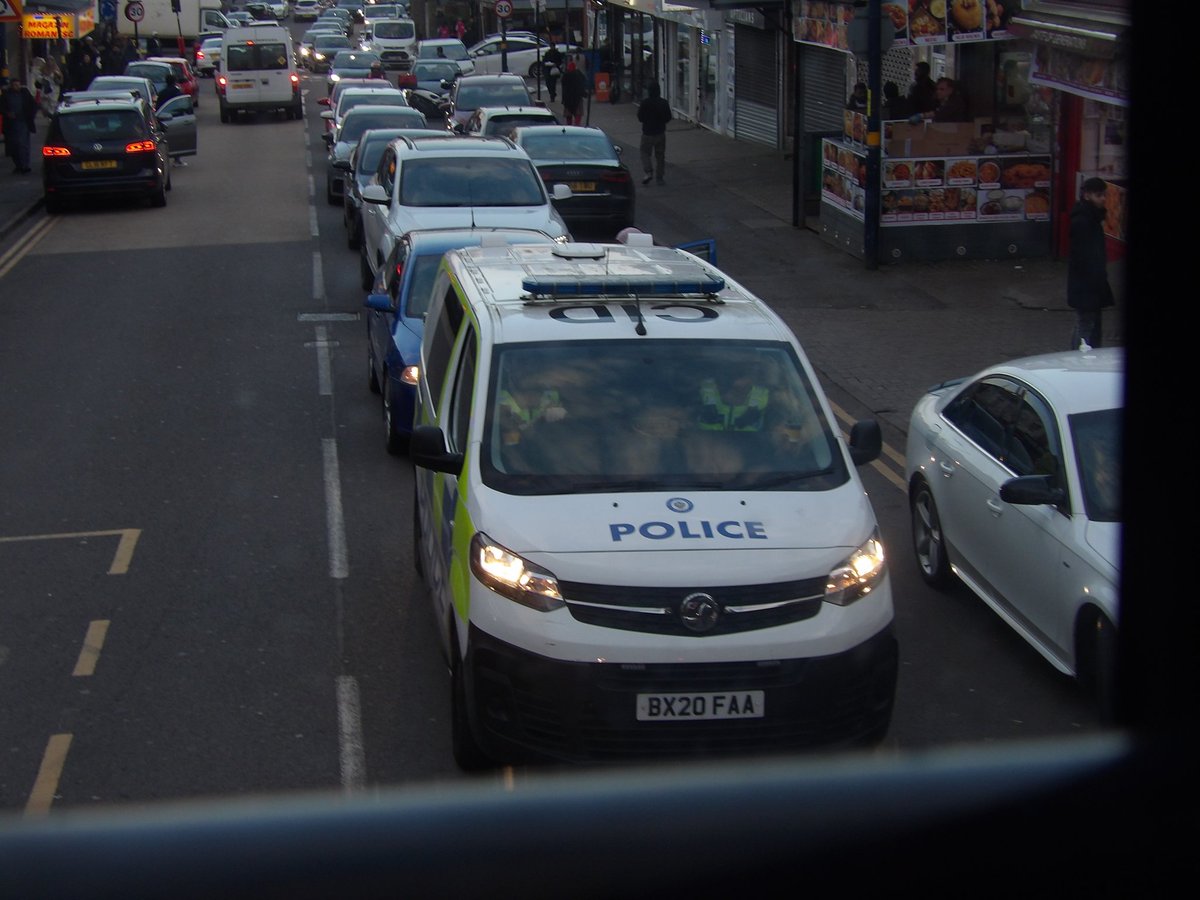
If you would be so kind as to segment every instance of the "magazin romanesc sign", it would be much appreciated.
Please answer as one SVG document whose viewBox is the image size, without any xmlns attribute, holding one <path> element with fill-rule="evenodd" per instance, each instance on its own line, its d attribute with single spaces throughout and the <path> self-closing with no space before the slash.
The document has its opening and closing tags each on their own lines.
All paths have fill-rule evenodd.
<svg viewBox="0 0 1200 900">
<path fill-rule="evenodd" d="M 21 37 L 28 40 L 37 39 L 56 40 L 60 38 L 73 39 L 89 33 L 94 27 L 94 14 L 89 10 L 77 14 L 25 13 L 22 18 Z"/>
<path fill-rule="evenodd" d="M 1017 37 L 1009 29 L 1010 20 L 1020 9 L 1021 3 L 1016 0 L 1005 2 L 990 2 L 986 0 L 900 0 L 882 3 L 882 15 L 891 21 L 895 36 L 890 46 L 915 46 L 1011 39 Z M 815 44 L 851 52 L 850 27 L 856 16 L 855 6 L 848 2 L 818 2 L 814 0 L 799 0 L 792 24 L 794 41 Z"/>
</svg>

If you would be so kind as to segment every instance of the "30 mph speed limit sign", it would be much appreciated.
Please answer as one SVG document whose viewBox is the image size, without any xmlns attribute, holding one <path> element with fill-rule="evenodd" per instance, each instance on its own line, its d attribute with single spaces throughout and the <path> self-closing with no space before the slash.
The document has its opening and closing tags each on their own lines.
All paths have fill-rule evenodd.
<svg viewBox="0 0 1200 900">
<path fill-rule="evenodd" d="M 509 0 L 496 0 L 494 10 L 498 18 L 505 19 L 511 17 L 513 10 L 513 3 Z"/>
<path fill-rule="evenodd" d="M 139 0 L 131 0 L 126 5 L 124 11 L 124 15 L 130 22 L 140 22 L 144 19 L 145 11 L 143 3 Z"/>
</svg>

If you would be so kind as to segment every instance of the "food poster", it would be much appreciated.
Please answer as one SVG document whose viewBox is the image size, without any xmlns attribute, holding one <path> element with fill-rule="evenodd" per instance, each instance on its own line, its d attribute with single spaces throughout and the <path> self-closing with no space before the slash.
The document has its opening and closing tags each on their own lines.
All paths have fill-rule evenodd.
<svg viewBox="0 0 1200 900">
<path fill-rule="evenodd" d="M 856 218 L 865 220 L 866 157 L 864 153 L 826 139 L 823 143 L 822 200 L 848 212 Z"/>
<path fill-rule="evenodd" d="M 828 2 L 818 2 L 818 0 L 801 0 L 793 19 L 793 39 L 799 42 L 812 43 L 842 50 L 848 50 L 847 25 L 854 17 L 854 7 L 848 3 Z"/>
<path fill-rule="evenodd" d="M 1106 181 L 1105 207 L 1106 211 L 1104 226 L 1105 234 L 1123 242 L 1127 240 L 1126 236 L 1127 200 L 1127 191 L 1123 186 Z"/>
<path fill-rule="evenodd" d="M 1002 40 L 1016 37 L 1008 30 L 1011 17 L 1022 8 L 1020 0 L 886 0 L 881 6 L 882 15 L 891 21 L 894 31 L 892 46 L 928 45 L 986 40 Z M 812 43 L 844 50 L 848 49 L 847 25 L 854 17 L 854 6 L 848 2 L 815 2 L 811 0 L 800 0 L 792 22 L 794 41 Z"/>
<path fill-rule="evenodd" d="M 844 123 L 844 130 L 843 135 L 845 140 L 860 145 L 865 144 L 868 119 L 865 113 L 847 109 L 843 111 Z"/>
<path fill-rule="evenodd" d="M 986 0 L 948 0 L 947 19 L 948 34 L 951 42 L 962 42 L 983 40 L 986 35 L 984 27 Z"/>
<path fill-rule="evenodd" d="M 883 162 L 882 176 L 881 223 L 887 225 L 919 224 L 972 221 L 983 222 L 1048 221 L 1050 217 L 1050 186 L 1051 168 L 1049 158 L 1025 156 L 888 159 Z"/>
</svg>

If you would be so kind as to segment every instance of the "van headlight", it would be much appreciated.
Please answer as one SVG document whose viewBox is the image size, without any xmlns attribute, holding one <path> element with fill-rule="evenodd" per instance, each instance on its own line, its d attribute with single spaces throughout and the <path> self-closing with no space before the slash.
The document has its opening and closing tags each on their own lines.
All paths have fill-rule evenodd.
<svg viewBox="0 0 1200 900">
<path fill-rule="evenodd" d="M 541 611 L 550 611 L 563 607 L 565 603 L 559 591 L 556 577 L 548 571 L 513 553 L 490 539 L 486 534 L 479 532 L 473 536 L 470 548 L 470 563 L 473 574 L 486 586 L 493 591 L 514 601 Z"/>
<path fill-rule="evenodd" d="M 853 552 L 829 574 L 824 599 L 836 605 L 845 606 L 870 593 L 882 580 L 886 570 L 883 546 L 877 529 L 869 539 Z"/>
</svg>

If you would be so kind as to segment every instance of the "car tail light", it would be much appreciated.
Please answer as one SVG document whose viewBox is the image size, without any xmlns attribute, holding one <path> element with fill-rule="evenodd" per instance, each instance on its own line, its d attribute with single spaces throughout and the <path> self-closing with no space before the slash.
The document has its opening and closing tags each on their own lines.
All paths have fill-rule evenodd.
<svg viewBox="0 0 1200 900">
<path fill-rule="evenodd" d="M 608 183 L 627 184 L 631 182 L 631 177 L 629 172 L 621 171 L 602 174 L 601 180 Z"/>
<path fill-rule="evenodd" d="M 147 140 L 128 143 L 125 148 L 125 153 L 153 152 L 156 148 L 155 142 L 151 140 Z"/>
<path fill-rule="evenodd" d="M 197 62 L 198 62 L 206 57 L 202 50 L 198 49 L 195 52 L 195 58 Z"/>
<path fill-rule="evenodd" d="M 224 94 L 227 82 L 226 76 L 221 75 L 216 78 L 216 88 L 219 93 Z"/>
<path fill-rule="evenodd" d="M 42 147 L 42 155 L 45 157 L 67 157 L 71 156 L 71 151 L 65 146 L 48 145 Z"/>
<path fill-rule="evenodd" d="M 300 80 L 298 75 L 295 72 L 290 75 L 290 80 L 294 87 L 298 88 Z"/>
<path fill-rule="evenodd" d="M 402 88 L 406 87 L 413 88 L 417 86 L 418 82 L 416 76 L 411 74 L 402 74 L 398 76 L 398 87 Z"/>
</svg>

